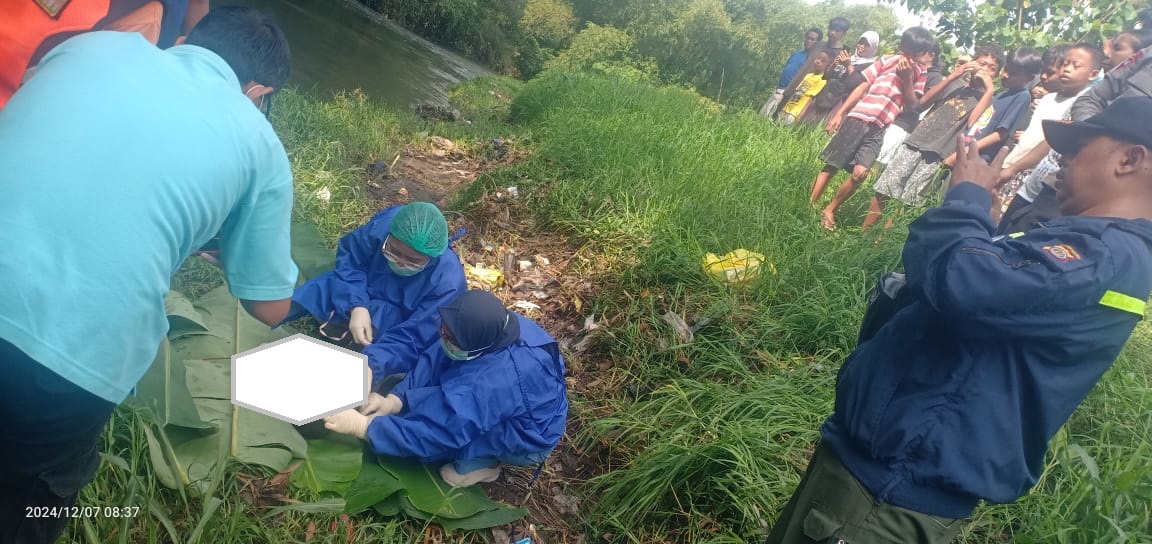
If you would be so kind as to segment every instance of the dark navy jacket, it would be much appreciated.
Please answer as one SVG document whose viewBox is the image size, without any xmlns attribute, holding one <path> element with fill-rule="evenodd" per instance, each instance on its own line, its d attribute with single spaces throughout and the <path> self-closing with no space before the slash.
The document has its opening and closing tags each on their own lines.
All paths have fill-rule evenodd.
<svg viewBox="0 0 1152 544">
<path fill-rule="evenodd" d="M 941 207 L 927 211 L 912 224 L 902 258 L 914 300 L 846 359 L 838 378 L 834 411 L 821 429 L 823 439 L 878 501 L 948 518 L 967 517 L 980 499 L 1009 504 L 1027 492 L 1038 481 L 1049 441 L 1116 358 L 1141 317 L 1152 286 L 1152 221 L 1067 216 L 1021 236 L 993 238 L 989 193 L 973 183 L 962 183 L 951 189 Z"/>
</svg>

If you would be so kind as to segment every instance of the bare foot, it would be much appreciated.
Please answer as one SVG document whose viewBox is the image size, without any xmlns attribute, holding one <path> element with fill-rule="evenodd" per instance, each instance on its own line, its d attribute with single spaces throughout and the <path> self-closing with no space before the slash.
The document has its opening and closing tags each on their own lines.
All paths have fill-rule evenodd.
<svg viewBox="0 0 1152 544">
<path fill-rule="evenodd" d="M 836 228 L 836 224 L 835 219 L 833 213 L 826 210 L 821 211 L 821 224 L 827 231 L 831 232 L 835 232 Z"/>
</svg>

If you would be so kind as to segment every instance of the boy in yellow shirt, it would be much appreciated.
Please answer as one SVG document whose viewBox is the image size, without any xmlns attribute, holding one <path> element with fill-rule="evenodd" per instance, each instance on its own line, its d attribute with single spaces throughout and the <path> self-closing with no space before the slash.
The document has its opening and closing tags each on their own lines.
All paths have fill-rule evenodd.
<svg viewBox="0 0 1152 544">
<path fill-rule="evenodd" d="M 781 122 L 786 125 L 791 125 L 804 113 L 813 98 L 822 91 L 827 81 L 824 77 L 825 70 L 832 60 L 831 53 L 826 49 L 822 49 L 816 52 L 812 66 L 812 71 L 805 75 L 790 100 L 783 108 L 779 117 Z"/>
</svg>

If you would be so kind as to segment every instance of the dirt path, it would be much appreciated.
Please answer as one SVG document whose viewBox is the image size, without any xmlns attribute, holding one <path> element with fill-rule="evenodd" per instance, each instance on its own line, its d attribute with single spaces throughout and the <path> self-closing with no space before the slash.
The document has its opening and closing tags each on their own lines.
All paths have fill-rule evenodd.
<svg viewBox="0 0 1152 544">
<path fill-rule="evenodd" d="M 537 321 L 559 341 L 568 359 L 569 397 L 584 395 L 596 376 L 580 372 L 592 352 L 597 325 L 585 315 L 590 310 L 584 306 L 594 290 L 593 281 L 571 271 L 581 258 L 580 251 L 561 236 L 539 228 L 519 190 L 505 187 L 484 194 L 465 214 L 448 214 L 450 229 L 467 228 L 467 234 L 453 245 L 468 273 L 469 287 L 492 290 L 509 307 Z M 579 487 L 590 477 L 600 472 L 599 466 L 568 443 L 574 432 L 574 418 L 570 418 L 566 435 L 533 483 L 536 467 L 506 467 L 502 479 L 484 486 L 491 497 L 526 508 L 529 516 L 516 523 L 491 530 L 493 544 L 509 544 L 534 534 L 533 544 L 583 543 L 584 535 Z M 446 207 L 457 192 L 469 185 L 484 171 L 509 164 L 519 159 L 496 141 L 479 153 L 484 157 L 470 156 L 452 142 L 432 135 L 424 146 L 405 149 L 389 168 L 371 168 L 365 183 L 374 209 L 423 199 Z M 437 527 L 427 534 L 425 542 L 448 542 Z"/>
</svg>

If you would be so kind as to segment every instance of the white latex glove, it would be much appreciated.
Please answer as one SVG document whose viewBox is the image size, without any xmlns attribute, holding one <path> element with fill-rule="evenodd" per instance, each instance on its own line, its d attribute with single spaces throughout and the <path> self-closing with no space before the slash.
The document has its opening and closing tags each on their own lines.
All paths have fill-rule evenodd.
<svg viewBox="0 0 1152 544">
<path fill-rule="evenodd" d="M 366 416 L 359 413 L 355 410 L 350 409 L 324 418 L 324 424 L 325 428 L 334 432 L 344 434 L 355 436 L 361 439 L 366 439 L 366 431 L 369 424 L 375 416 Z"/>
<path fill-rule="evenodd" d="M 398 413 L 403 409 L 403 401 L 398 396 L 391 394 L 384 396 L 377 393 L 371 393 L 366 403 L 359 408 L 359 412 L 367 416 L 386 416 Z"/>
<path fill-rule="evenodd" d="M 372 343 L 373 337 L 373 329 L 371 321 L 371 316 L 368 309 L 364 307 L 356 307 L 352 309 L 348 328 L 356 342 L 362 345 L 367 345 Z"/>
</svg>

